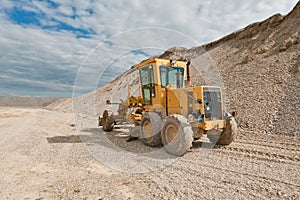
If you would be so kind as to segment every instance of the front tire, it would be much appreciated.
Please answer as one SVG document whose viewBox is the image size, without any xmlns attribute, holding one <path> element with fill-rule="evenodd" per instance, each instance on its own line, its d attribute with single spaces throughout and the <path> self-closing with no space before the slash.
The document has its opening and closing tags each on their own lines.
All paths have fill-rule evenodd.
<svg viewBox="0 0 300 200">
<path fill-rule="evenodd" d="M 193 139 L 193 132 L 191 127 L 187 121 L 187 119 L 181 115 L 173 115 L 166 117 L 164 127 L 163 125 L 162 134 L 162 140 L 164 147 L 168 153 L 169 153 L 176 156 L 180 156 L 184 154 L 185 152 L 191 148 Z"/>
<path fill-rule="evenodd" d="M 228 113 L 229 117 L 226 121 L 226 127 L 221 130 L 212 130 L 207 132 L 207 136 L 210 140 L 213 143 L 219 145 L 228 145 L 232 143 L 234 141 L 237 134 L 237 124 L 234 118 L 229 114 Z"/>
<path fill-rule="evenodd" d="M 234 118 L 232 117 L 226 120 L 226 126 L 223 130 L 217 142 L 218 145 L 228 145 L 232 143 L 235 139 L 237 134 L 238 129 L 237 128 L 237 124 Z"/>
</svg>

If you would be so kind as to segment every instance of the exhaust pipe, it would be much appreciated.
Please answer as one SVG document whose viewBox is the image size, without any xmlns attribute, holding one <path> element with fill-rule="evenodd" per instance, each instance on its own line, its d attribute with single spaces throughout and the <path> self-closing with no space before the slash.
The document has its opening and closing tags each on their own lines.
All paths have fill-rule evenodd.
<svg viewBox="0 0 300 200">
<path fill-rule="evenodd" d="M 189 85 L 191 84 L 190 81 L 190 65 L 191 63 L 189 59 L 187 62 L 187 81 Z"/>
</svg>

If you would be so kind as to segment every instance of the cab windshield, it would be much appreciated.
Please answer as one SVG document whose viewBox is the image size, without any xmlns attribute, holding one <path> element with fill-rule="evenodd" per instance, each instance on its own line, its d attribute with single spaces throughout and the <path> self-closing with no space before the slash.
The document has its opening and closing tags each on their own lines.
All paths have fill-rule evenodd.
<svg viewBox="0 0 300 200">
<path fill-rule="evenodd" d="M 160 73 L 161 81 L 161 85 L 163 88 L 169 85 L 175 85 L 179 88 L 181 88 L 183 87 L 184 69 L 185 68 L 178 67 L 164 66 L 160 66 Z"/>
</svg>

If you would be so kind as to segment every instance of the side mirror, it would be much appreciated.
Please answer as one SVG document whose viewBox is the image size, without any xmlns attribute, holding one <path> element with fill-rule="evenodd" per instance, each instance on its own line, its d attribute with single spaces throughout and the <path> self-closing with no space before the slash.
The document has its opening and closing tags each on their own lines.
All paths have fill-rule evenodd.
<svg viewBox="0 0 300 200">
<path fill-rule="evenodd" d="M 202 100 L 201 99 L 197 99 L 196 102 L 196 103 L 201 104 L 202 104 Z"/>
</svg>

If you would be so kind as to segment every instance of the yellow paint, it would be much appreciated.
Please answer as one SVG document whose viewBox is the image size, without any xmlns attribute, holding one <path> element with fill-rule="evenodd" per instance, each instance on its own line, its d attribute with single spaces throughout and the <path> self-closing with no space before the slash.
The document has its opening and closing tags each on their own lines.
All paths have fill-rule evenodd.
<svg viewBox="0 0 300 200">
<path fill-rule="evenodd" d="M 181 114 L 187 118 L 190 113 L 198 109 L 199 109 L 201 113 L 204 113 L 204 103 L 200 104 L 195 102 L 200 99 L 203 103 L 204 101 L 203 97 L 204 87 L 208 90 L 209 86 L 186 87 L 185 82 L 187 78 L 187 61 L 176 61 L 175 65 L 169 59 L 155 58 L 151 58 L 142 62 L 134 66 L 138 70 L 145 67 L 153 72 L 154 78 L 154 83 L 151 87 L 152 88 L 154 84 L 155 95 L 151 97 L 152 105 L 145 105 L 143 97 L 142 86 L 140 85 L 140 90 L 139 92 L 140 96 L 136 97 L 130 96 L 130 87 L 128 87 L 128 105 L 133 107 L 137 107 L 138 105 L 143 104 L 142 109 L 146 112 L 152 111 L 154 112 L 161 113 L 162 117 L 172 114 Z M 175 85 L 169 85 L 165 88 L 162 87 L 160 75 L 160 66 L 164 66 L 181 67 L 184 69 L 184 75 L 183 88 L 179 88 Z M 205 122 L 199 122 L 191 123 L 192 126 L 200 127 L 205 130 L 209 130 L 223 128 L 226 126 L 224 119 L 220 120 L 215 120 L 211 119 L 209 120 L 205 120 Z M 131 114 L 131 119 L 133 120 L 140 121 L 143 115 Z M 222 104 L 221 106 L 222 112 L 223 112 Z M 219 88 L 218 86 L 213 88 Z"/>
</svg>

